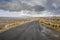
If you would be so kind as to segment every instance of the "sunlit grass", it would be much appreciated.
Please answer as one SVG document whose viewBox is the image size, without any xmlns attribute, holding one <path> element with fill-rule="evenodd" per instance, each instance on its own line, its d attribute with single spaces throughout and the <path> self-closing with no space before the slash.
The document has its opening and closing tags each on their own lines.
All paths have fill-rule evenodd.
<svg viewBox="0 0 60 40">
<path fill-rule="evenodd" d="M 12 28 L 14 28 L 18 26 L 20 26 L 27 23 L 32 22 L 37 20 L 39 19 L 34 19 L 36 18 L 26 21 L 20 21 L 22 22 L 18 21 L 17 22 L 5 25 L 3 28 L 0 28 L 0 32 L 3 32 Z"/>
<path fill-rule="evenodd" d="M 50 28 L 54 29 L 59 31 L 60 29 L 60 18 L 40 18 L 40 22 L 42 26 L 43 25 Z"/>
<path fill-rule="evenodd" d="M 40 24 L 46 27 L 48 27 L 54 29 L 58 31 L 60 30 L 60 18 L 45 18 L 47 17 L 43 18 L 45 17 L 41 17 L 39 18 L 35 18 L 27 19 L 20 21 L 22 20 L 16 20 L 14 23 L 12 19 L 12 22 L 11 20 L 6 22 L 9 22 L 5 24 L 5 21 L 4 23 L 3 21 L 2 26 L 4 24 L 6 25 L 4 27 L 0 28 L 0 32 L 3 32 L 9 30 L 9 29 L 17 27 L 22 25 L 28 23 L 35 21 L 39 21 Z"/>
</svg>

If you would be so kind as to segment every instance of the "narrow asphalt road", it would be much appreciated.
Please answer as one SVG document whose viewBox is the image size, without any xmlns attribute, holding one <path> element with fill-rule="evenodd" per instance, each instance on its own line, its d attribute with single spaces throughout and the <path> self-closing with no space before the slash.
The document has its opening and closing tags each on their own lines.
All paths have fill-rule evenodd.
<svg viewBox="0 0 60 40">
<path fill-rule="evenodd" d="M 49 29 L 44 27 L 39 24 L 39 21 L 35 21 L 33 22 L 27 23 L 23 25 L 19 26 L 15 28 L 13 28 L 9 30 L 2 33 L 0 33 L 0 40 L 58 40 L 59 35 L 56 34 Z M 60 40 L 60 39 L 59 38 L 59 40 Z"/>
</svg>

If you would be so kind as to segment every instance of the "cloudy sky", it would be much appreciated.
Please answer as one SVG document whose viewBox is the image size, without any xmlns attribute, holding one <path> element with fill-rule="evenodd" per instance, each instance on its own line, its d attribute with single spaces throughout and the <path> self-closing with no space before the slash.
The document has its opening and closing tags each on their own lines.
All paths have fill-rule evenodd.
<svg viewBox="0 0 60 40">
<path fill-rule="evenodd" d="M 41 17 L 52 16 L 56 16 L 54 15 L 59 16 L 60 14 L 60 0 L 0 0 L 0 17 Z"/>
</svg>

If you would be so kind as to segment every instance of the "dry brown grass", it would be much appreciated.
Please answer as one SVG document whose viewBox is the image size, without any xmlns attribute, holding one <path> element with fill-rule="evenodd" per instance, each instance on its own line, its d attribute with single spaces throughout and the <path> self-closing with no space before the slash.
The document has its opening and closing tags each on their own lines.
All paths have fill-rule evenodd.
<svg viewBox="0 0 60 40">
<path fill-rule="evenodd" d="M 60 18 L 56 17 L 58 18 L 40 18 L 40 22 L 42 26 L 43 25 L 56 30 L 60 30 Z"/>
<path fill-rule="evenodd" d="M 41 25 L 54 29 L 59 31 L 60 29 L 60 18 L 56 17 L 58 18 L 45 18 L 47 17 L 43 18 L 45 17 L 41 17 L 39 18 L 33 18 L 23 19 L 17 18 L 13 19 L 15 18 L 9 18 L 11 19 L 8 18 L 4 19 L 6 18 L 1 19 L 0 17 L 0 32 L 5 31 L 18 26 L 21 25 L 22 25 L 29 22 L 36 21 L 36 20 L 40 22 Z"/>
<path fill-rule="evenodd" d="M 0 32 L 3 32 L 12 28 L 15 28 L 16 27 L 24 24 L 30 22 L 37 20 L 39 19 L 37 18 L 29 18 L 27 19 L 12 19 L 14 20 L 8 19 L 9 20 L 6 19 L 2 21 L 1 22 L 0 24 L 5 25 L 0 27 Z"/>
</svg>

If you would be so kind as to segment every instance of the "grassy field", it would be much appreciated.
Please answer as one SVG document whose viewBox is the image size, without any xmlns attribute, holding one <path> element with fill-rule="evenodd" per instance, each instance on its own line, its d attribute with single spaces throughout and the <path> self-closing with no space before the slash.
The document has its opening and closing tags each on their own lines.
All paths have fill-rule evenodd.
<svg viewBox="0 0 60 40">
<path fill-rule="evenodd" d="M 37 18 L 25 18 L 27 19 L 19 18 L 0 18 L 0 31 L 5 31 L 18 26 L 26 23 L 31 22 L 39 19 Z"/>
<path fill-rule="evenodd" d="M 28 18 L 28 19 L 22 19 L 22 18 L 0 18 L 0 23 L 1 25 L 0 25 L 0 33 L 2 33 L 2 35 L 0 36 L 3 39 L 5 38 L 5 39 L 10 39 L 11 38 L 15 39 L 16 37 L 17 39 L 21 37 L 22 38 L 22 37 L 24 38 L 24 37 L 27 37 L 29 39 L 30 38 L 31 39 L 30 37 L 33 35 L 33 37 L 35 37 L 36 38 L 37 37 L 38 39 L 40 38 L 40 39 L 42 38 L 43 39 L 43 38 L 46 38 L 50 40 L 51 39 L 51 40 L 60 40 L 60 18 L 47 18 L 47 17 L 39 17 L 39 18 Z M 29 35 L 31 33 L 32 35 Z M 58 30 L 58 31 L 55 31 Z M 15 28 L 15 27 L 17 27 Z M 54 30 L 54 29 L 56 29 Z M 23 35 L 23 34 L 25 34 Z M 44 35 L 42 36 L 42 35 Z M 23 36 L 21 37 L 21 36 Z M 40 37 L 42 37 L 40 38 Z M 53 29 L 53 30 L 52 29 Z M 37 34 L 37 35 L 36 34 Z M 28 35 L 28 36 L 27 36 Z M 35 35 L 36 35 L 36 36 Z M 2 37 L 1 36 L 2 36 Z"/>
<path fill-rule="evenodd" d="M 60 30 L 60 18 L 58 17 L 53 17 L 51 18 L 40 18 L 40 22 L 42 26 L 43 25 L 56 30 Z"/>
<path fill-rule="evenodd" d="M 27 19 L 17 18 L 0 18 L 0 28 L 6 25 L 7 24 L 9 24 L 17 22 L 28 21 L 31 19 Z"/>
<path fill-rule="evenodd" d="M 56 30 L 60 30 L 60 18 L 58 17 L 51 17 L 53 18 L 45 17 L 41 17 L 37 18 L 25 18 L 27 19 L 21 18 L 0 18 L 0 30 L 5 30 L 16 27 L 17 26 L 30 22 L 35 21 L 35 20 L 39 21 L 41 25 L 51 28 Z"/>
</svg>

